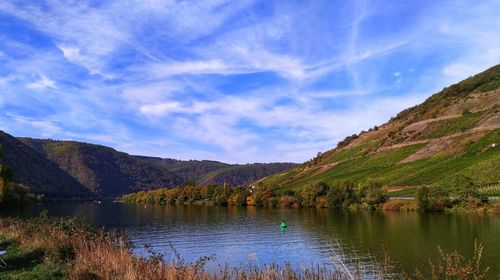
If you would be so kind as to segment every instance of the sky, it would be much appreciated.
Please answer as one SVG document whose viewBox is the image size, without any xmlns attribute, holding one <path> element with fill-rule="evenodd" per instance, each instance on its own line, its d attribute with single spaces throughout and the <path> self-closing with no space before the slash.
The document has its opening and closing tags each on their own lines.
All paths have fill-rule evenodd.
<svg viewBox="0 0 500 280">
<path fill-rule="evenodd" d="M 235 163 L 272 162 L 302 162 L 332 148 L 344 137 L 383 123 L 403 109 L 416 105 L 444 87 L 500 63 L 500 1 L 335 1 L 245 0 L 171 1 L 149 0 L 91 1 L 4 1 L 0 1 L 0 129 L 15 136 L 81 141 L 105 145 L 127 153 L 181 159 L 207 159 Z"/>
</svg>

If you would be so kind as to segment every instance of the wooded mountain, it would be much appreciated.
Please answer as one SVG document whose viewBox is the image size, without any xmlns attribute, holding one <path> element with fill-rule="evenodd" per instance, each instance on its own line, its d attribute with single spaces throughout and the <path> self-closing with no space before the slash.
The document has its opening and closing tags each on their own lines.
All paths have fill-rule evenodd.
<svg viewBox="0 0 500 280">
<path fill-rule="evenodd" d="M 77 198 L 79 197 L 84 198 L 94 196 L 86 187 L 60 168 L 57 164 L 38 153 L 24 143 L 4 132 L 0 130 L 0 143 L 3 152 L 2 163 L 3 164 L 13 169 L 13 180 L 17 183 L 21 183 L 30 187 L 31 191 L 38 194 L 45 194 L 53 198 Z"/>
<path fill-rule="evenodd" d="M 261 180 L 264 185 L 280 186 L 282 191 L 299 189 L 319 182 L 332 183 L 339 180 L 364 181 L 370 178 L 377 180 L 397 191 L 410 186 L 439 185 L 445 188 L 450 187 L 457 176 L 469 176 L 479 185 L 495 184 L 500 180 L 500 64 L 481 73 L 449 87 L 433 95 L 421 104 L 403 111 L 386 123 L 346 138 L 333 149 L 320 154 L 315 158 L 286 172 L 273 175 Z"/>
<path fill-rule="evenodd" d="M 104 146 L 72 141 L 61 141 L 24 138 L 15 138 L 6 133 L 0 132 L 0 142 L 4 151 L 3 162 L 14 170 L 14 181 L 30 186 L 33 192 L 45 194 L 49 197 L 57 198 L 98 196 L 99 197 L 114 197 L 128 193 L 165 187 L 172 187 L 181 185 L 187 182 L 196 182 L 197 185 L 222 184 L 226 183 L 234 186 L 242 184 L 248 184 L 276 172 L 281 172 L 296 165 L 291 163 L 232 165 L 214 161 L 199 161 L 193 160 L 187 161 L 130 155 Z"/>
<path fill-rule="evenodd" d="M 233 186 L 250 184 L 266 176 L 289 169 L 298 165 L 294 163 L 264 163 L 242 164 L 228 164 L 215 161 L 201 160 L 203 161 L 193 160 L 186 161 L 171 159 L 166 159 L 151 157 L 138 156 L 138 158 L 156 163 L 166 168 L 170 171 L 187 180 L 196 182 L 197 185 L 204 186 L 212 184 L 221 185 L 227 184 Z"/>
<path fill-rule="evenodd" d="M 184 180 L 180 177 L 157 165 L 141 160 L 122 152 L 120 152 L 108 147 L 86 143 L 70 141 L 63 141 L 45 140 L 26 138 L 17 138 L 37 152 L 53 162 L 92 192 L 100 196 L 111 197 L 122 194 L 142 190 L 147 190 L 162 187 L 168 187 L 182 184 Z"/>
</svg>

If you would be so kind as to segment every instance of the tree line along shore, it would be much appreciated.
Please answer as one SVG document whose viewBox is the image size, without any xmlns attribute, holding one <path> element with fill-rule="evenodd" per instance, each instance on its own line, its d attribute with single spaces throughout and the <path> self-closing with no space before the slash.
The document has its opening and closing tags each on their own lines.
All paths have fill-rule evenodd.
<svg viewBox="0 0 500 280">
<path fill-rule="evenodd" d="M 419 187 L 413 200 L 390 199 L 388 191 L 380 182 L 369 179 L 360 183 L 356 183 L 349 181 L 339 181 L 333 184 L 319 183 L 304 187 L 299 190 L 284 190 L 278 187 L 260 184 L 248 187 L 233 187 L 212 185 L 200 187 L 190 185 L 174 188 L 165 188 L 148 191 L 142 191 L 121 196 L 120 200 L 124 202 L 175 205 L 236 206 L 276 207 L 289 208 L 323 208 L 356 210 L 357 209 L 377 209 L 399 211 L 471 211 L 493 213 L 500 213 L 500 201 L 490 201 L 478 191 L 478 188 L 470 178 L 462 176 L 455 179 L 455 188 L 451 190 L 438 187 L 429 187 L 425 186 Z"/>
</svg>

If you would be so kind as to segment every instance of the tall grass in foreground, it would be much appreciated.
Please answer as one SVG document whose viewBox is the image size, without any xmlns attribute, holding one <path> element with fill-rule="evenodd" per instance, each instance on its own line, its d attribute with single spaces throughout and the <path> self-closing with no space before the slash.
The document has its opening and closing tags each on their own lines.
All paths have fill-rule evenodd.
<svg viewBox="0 0 500 280">
<path fill-rule="evenodd" d="M 9 251 L 5 257 L 9 266 L 7 270 L 0 273 L 0 279 L 121 279 L 125 280 L 148 279 L 259 279 L 263 280 L 280 279 L 325 279 L 338 280 L 367 279 L 365 263 L 359 262 L 349 268 L 344 264 L 342 252 L 338 254 L 332 253 L 332 259 L 336 259 L 334 266 L 310 266 L 306 268 L 295 268 L 287 263 L 283 266 L 271 265 L 261 267 L 251 265 L 244 269 L 222 266 L 216 271 L 208 271 L 204 268 L 206 263 L 212 260 L 212 257 L 205 257 L 193 263 L 186 263 L 174 249 L 176 260 L 166 262 L 163 256 L 149 249 L 149 257 L 139 257 L 131 254 L 132 244 L 124 234 L 114 231 L 102 231 L 82 225 L 73 220 L 66 219 L 54 220 L 42 217 L 37 219 L 25 220 L 8 218 L 0 220 L 0 250 L 7 246 Z M 480 269 L 482 247 L 479 243 L 476 247 L 476 254 L 472 260 L 467 260 L 455 253 L 446 253 L 441 251 L 442 260 L 439 264 L 431 266 L 432 274 L 426 275 L 418 271 L 411 276 L 393 272 L 387 257 L 381 265 L 374 262 L 376 273 L 370 272 L 369 279 L 431 279 L 483 279 L 486 272 Z"/>
</svg>

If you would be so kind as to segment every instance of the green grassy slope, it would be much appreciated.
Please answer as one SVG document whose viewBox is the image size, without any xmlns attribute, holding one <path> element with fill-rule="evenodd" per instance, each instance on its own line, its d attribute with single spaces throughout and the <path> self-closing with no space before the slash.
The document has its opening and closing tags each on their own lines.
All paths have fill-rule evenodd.
<svg viewBox="0 0 500 280">
<path fill-rule="evenodd" d="M 410 194 L 416 190 L 411 186 L 432 185 L 450 186 L 452 178 L 458 174 L 469 176 L 480 185 L 487 186 L 500 182 L 500 117 L 500 64 L 479 74 L 447 88 L 431 97 L 423 103 L 403 111 L 384 125 L 358 135 L 348 137 L 335 148 L 287 172 L 270 176 L 260 181 L 266 185 L 280 186 L 282 191 L 299 189 L 306 186 L 320 182 L 332 183 L 339 180 L 363 181 L 369 178 L 377 179 L 387 186 L 404 187 L 396 193 L 401 195 Z"/>
</svg>

